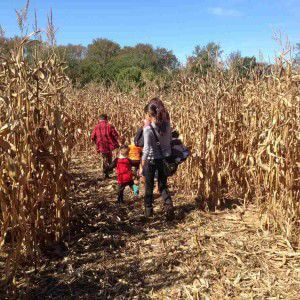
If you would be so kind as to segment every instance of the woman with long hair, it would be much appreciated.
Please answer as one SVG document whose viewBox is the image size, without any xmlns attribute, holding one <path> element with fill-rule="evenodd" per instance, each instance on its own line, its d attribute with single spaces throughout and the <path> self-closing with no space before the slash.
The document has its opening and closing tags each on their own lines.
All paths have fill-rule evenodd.
<svg viewBox="0 0 300 300">
<path fill-rule="evenodd" d="M 145 126 L 143 130 L 144 142 L 142 161 L 141 165 L 145 176 L 145 216 L 149 217 L 153 215 L 153 194 L 155 173 L 158 172 L 158 185 L 160 194 L 164 201 L 165 210 L 167 219 L 172 219 L 174 215 L 174 212 L 172 200 L 168 190 L 167 181 L 167 177 L 164 171 L 162 160 L 171 155 L 171 130 L 169 114 L 165 108 L 162 101 L 158 98 L 153 98 L 145 108 L 145 113 L 149 122 L 149 125 Z M 159 141 L 159 145 L 158 146 L 157 137 Z"/>
</svg>

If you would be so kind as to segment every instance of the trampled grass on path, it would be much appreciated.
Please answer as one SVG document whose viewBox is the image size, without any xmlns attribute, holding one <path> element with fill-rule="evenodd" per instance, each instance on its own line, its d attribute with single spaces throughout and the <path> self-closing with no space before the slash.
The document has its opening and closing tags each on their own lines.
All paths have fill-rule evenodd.
<svg viewBox="0 0 300 300">
<path fill-rule="evenodd" d="M 99 172 L 93 158 L 74 159 L 73 166 L 74 186 L 72 196 L 72 204 L 76 210 L 71 231 L 65 246 L 58 247 L 47 253 L 44 264 L 39 273 L 29 272 L 27 280 L 19 278 L 17 296 L 25 295 L 31 299 L 49 298 L 53 299 L 72 298 L 95 299 L 273 299 L 297 299 L 300 283 L 300 253 L 294 250 L 283 237 L 271 235 L 259 228 L 258 216 L 255 207 L 251 206 L 246 211 L 240 206 L 212 213 L 197 210 L 192 198 L 182 195 L 175 195 L 174 200 L 176 207 L 176 219 L 169 224 L 163 220 L 161 200 L 157 199 L 155 204 L 155 217 L 147 223 L 142 216 L 142 206 L 136 203 L 117 207 L 115 203 L 114 179 L 104 183 L 98 180 Z M 126 193 L 127 201 L 132 202 L 130 193 Z"/>
</svg>

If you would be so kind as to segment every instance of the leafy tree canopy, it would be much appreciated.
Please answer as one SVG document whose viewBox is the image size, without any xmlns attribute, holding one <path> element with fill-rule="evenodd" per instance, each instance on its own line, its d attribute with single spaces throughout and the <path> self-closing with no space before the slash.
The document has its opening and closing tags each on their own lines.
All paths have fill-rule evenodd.
<svg viewBox="0 0 300 300">
<path fill-rule="evenodd" d="M 107 39 L 99 38 L 99 39 L 92 40 L 94 41 L 87 47 L 87 58 L 100 64 L 105 64 L 112 58 L 118 54 L 121 48 L 120 45 L 114 42 Z"/>
<path fill-rule="evenodd" d="M 198 45 L 194 48 L 193 55 L 188 58 L 188 66 L 191 70 L 193 72 L 201 74 L 205 74 L 207 73 L 209 69 L 216 68 L 218 65 L 222 52 L 220 45 L 213 42 L 209 42 L 206 46 L 202 46 Z"/>
<path fill-rule="evenodd" d="M 247 57 L 242 57 L 240 51 L 236 51 L 231 53 L 228 58 L 227 61 L 228 68 L 239 75 L 244 77 L 248 76 L 250 71 L 258 65 L 254 56 L 250 57 L 246 56 Z"/>
</svg>

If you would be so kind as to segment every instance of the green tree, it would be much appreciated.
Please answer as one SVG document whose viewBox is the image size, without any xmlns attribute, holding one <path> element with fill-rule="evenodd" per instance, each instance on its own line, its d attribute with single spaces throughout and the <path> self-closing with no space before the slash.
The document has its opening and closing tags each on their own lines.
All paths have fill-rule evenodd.
<svg viewBox="0 0 300 300">
<path fill-rule="evenodd" d="M 121 48 L 120 45 L 114 42 L 107 39 L 100 38 L 98 39 L 93 40 L 92 44 L 88 45 L 87 52 L 87 57 L 88 59 L 103 65 L 107 64 L 112 58 L 118 54 Z"/>
<path fill-rule="evenodd" d="M 208 71 L 213 69 L 217 67 L 219 63 L 222 52 L 220 45 L 213 42 L 209 42 L 206 46 L 196 46 L 193 52 L 193 55 L 188 58 L 188 67 L 192 72 L 204 75 L 207 74 Z"/>
<path fill-rule="evenodd" d="M 64 45 L 56 47 L 55 51 L 59 55 L 60 59 L 66 62 L 68 67 L 67 71 L 66 69 L 67 74 L 74 84 L 78 82 L 80 78 L 82 72 L 81 68 L 83 67 L 83 59 L 85 58 L 87 49 L 84 46 L 80 45 L 75 45 L 69 44 L 64 46 Z"/>
<path fill-rule="evenodd" d="M 136 67 L 127 67 L 129 68 L 124 68 L 118 73 L 117 78 L 120 81 L 124 81 L 138 83 L 142 80 L 141 79 L 142 73 L 140 68 Z"/>
<path fill-rule="evenodd" d="M 94 40 L 87 48 L 85 58 L 81 64 L 81 85 L 85 84 L 91 81 L 102 81 L 108 84 L 110 81 L 115 79 L 115 76 L 112 76 L 112 73 L 110 69 L 111 65 L 111 61 L 116 57 L 121 49 L 120 45 L 114 42 L 107 39 L 100 38 Z"/>
<path fill-rule="evenodd" d="M 108 76 L 111 80 L 119 80 L 123 75 L 120 78 L 119 74 L 121 73 L 124 74 L 128 72 L 128 70 L 142 70 L 140 71 L 148 70 L 152 70 L 154 71 L 157 60 L 152 46 L 145 44 L 139 44 L 134 47 L 124 47 L 119 53 L 119 54 L 112 59 L 110 61 L 107 65 L 106 68 Z M 136 69 L 130 69 L 134 67 Z"/>
<path fill-rule="evenodd" d="M 117 74 L 117 78 L 116 79 L 119 87 L 124 91 L 128 91 L 134 87 L 135 86 L 140 86 L 143 84 L 142 77 L 142 70 L 138 67 L 127 67 L 129 68 L 124 68 Z"/>
<path fill-rule="evenodd" d="M 121 52 L 119 58 L 121 62 L 127 64 L 127 66 L 135 66 L 140 68 L 144 70 L 147 69 L 154 69 L 154 67 L 157 61 L 157 58 L 154 52 L 154 50 L 152 46 L 148 44 L 138 44 L 134 47 L 124 47 L 124 48 Z"/>
<path fill-rule="evenodd" d="M 103 68 L 98 64 L 93 63 L 91 60 L 85 59 L 81 61 L 80 65 L 80 69 L 79 76 L 78 80 L 81 86 L 83 86 L 93 81 L 99 82 L 102 81 L 104 82 L 107 78 L 107 76 Z"/>
<path fill-rule="evenodd" d="M 247 57 L 242 57 L 240 51 L 235 51 L 237 52 L 232 52 L 229 56 L 227 60 L 228 68 L 232 71 L 238 73 L 238 75 L 242 77 L 246 77 L 249 76 L 251 70 L 252 70 L 258 65 L 254 56 L 250 57 L 246 56 Z"/>
<path fill-rule="evenodd" d="M 177 58 L 173 53 L 173 51 L 169 50 L 168 50 L 165 48 L 156 48 L 155 50 L 155 54 L 157 58 L 157 69 L 159 72 L 163 72 L 167 70 L 173 70 L 179 67 L 179 63 Z"/>
<path fill-rule="evenodd" d="M 113 58 L 110 62 L 108 68 L 111 78 L 116 78 L 120 72 L 124 72 L 121 70 L 134 67 L 141 70 L 142 74 L 153 74 L 158 75 L 168 71 L 169 70 L 173 70 L 179 65 L 178 61 L 176 57 L 172 52 L 164 48 L 158 48 L 154 50 L 153 46 L 148 44 L 138 44 L 133 47 L 125 47 L 120 51 L 118 55 Z"/>
</svg>

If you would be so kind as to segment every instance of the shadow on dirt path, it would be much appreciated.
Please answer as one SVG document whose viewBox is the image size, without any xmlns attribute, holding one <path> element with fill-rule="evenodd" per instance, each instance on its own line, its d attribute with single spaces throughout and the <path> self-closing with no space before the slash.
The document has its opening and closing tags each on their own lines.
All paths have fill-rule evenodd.
<svg viewBox="0 0 300 300">
<path fill-rule="evenodd" d="M 72 190 L 71 197 L 73 212 L 70 229 L 66 236 L 66 242 L 55 250 L 47 252 L 46 264 L 42 267 L 42 271 L 30 277 L 30 283 L 20 290 L 18 294 L 30 299 L 52 298 L 56 299 L 67 298 L 114 299 L 132 298 L 138 294 L 140 300 L 152 291 L 172 284 L 181 278 L 180 274 L 172 271 L 172 267 L 177 264 L 176 258 L 165 259 L 164 257 L 152 264 L 149 254 L 156 245 L 151 242 L 155 239 L 159 240 L 161 235 L 166 235 L 179 224 L 184 221 L 185 217 L 195 209 L 195 205 L 191 203 L 183 203 L 176 206 L 176 216 L 173 222 L 165 222 L 159 199 L 156 199 L 156 214 L 151 220 L 147 220 L 143 217 L 142 200 L 137 203 L 127 191 L 126 196 L 127 202 L 122 205 L 116 204 L 115 179 L 102 181 L 98 179 L 98 171 L 91 161 L 81 162 L 75 159 L 72 176 L 74 185 Z M 155 276 L 155 280 L 149 282 L 149 278 Z"/>
<path fill-rule="evenodd" d="M 38 273 L 31 272 L 26 279 L 20 279 L 15 298 L 26 299 L 200 299 L 207 297 L 207 299 L 250 299 L 251 297 L 293 299 L 297 294 L 299 257 L 291 251 L 283 238 L 278 236 L 271 236 L 259 229 L 258 216 L 254 209 L 246 211 L 236 203 L 230 203 L 232 207 L 224 207 L 219 211 L 207 213 L 197 210 L 193 200 L 183 195 L 175 195 L 176 216 L 173 222 L 164 221 L 161 202 L 158 198 L 155 203 L 155 217 L 147 222 L 142 215 L 142 202 L 134 202 L 129 192 L 125 194 L 128 203 L 121 206 L 116 204 L 115 180 L 98 181 L 99 172 L 92 158 L 73 160 L 73 187 L 71 195 L 71 203 L 74 211 L 70 229 L 65 238 L 65 243 L 48 252 Z"/>
</svg>

